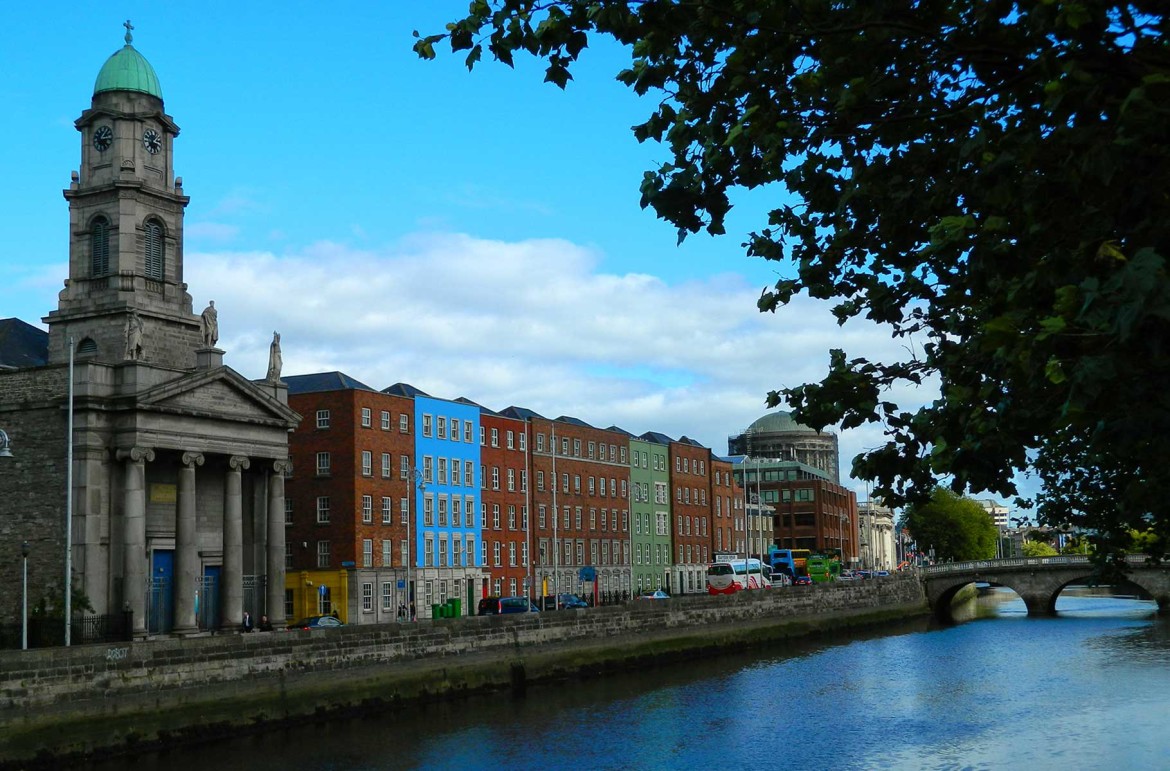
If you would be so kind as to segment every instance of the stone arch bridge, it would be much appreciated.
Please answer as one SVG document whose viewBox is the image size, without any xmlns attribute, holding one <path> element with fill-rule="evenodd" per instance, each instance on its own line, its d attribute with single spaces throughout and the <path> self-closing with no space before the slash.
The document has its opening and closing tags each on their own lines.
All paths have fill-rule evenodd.
<svg viewBox="0 0 1170 771">
<path fill-rule="evenodd" d="M 1095 566 L 1086 555 L 1003 559 L 941 564 L 925 568 L 920 574 L 930 608 L 937 618 L 950 619 L 950 604 L 959 590 L 975 581 L 1013 589 L 1023 599 L 1029 615 L 1054 615 L 1057 597 L 1068 585 L 1089 583 L 1095 579 Z M 1156 566 L 1146 565 L 1145 555 L 1129 555 L 1129 567 L 1126 572 L 1128 583 L 1136 586 L 1155 599 L 1160 610 L 1170 609 L 1170 562 Z"/>
</svg>

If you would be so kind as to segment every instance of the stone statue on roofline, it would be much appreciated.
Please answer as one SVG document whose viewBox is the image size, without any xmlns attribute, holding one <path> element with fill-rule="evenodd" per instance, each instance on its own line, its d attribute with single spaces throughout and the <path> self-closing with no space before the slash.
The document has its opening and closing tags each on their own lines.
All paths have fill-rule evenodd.
<svg viewBox="0 0 1170 771">
<path fill-rule="evenodd" d="M 274 331 L 274 336 L 270 346 L 269 365 L 266 380 L 270 382 L 279 382 L 282 366 L 282 357 L 280 343 L 280 336 L 279 332 Z"/>
</svg>

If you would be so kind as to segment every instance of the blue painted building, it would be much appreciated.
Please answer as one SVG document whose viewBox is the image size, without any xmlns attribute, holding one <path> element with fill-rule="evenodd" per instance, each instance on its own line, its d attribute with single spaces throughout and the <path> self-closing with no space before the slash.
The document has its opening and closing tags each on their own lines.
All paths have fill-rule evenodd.
<svg viewBox="0 0 1170 771">
<path fill-rule="evenodd" d="M 456 597 L 462 601 L 464 614 L 476 612 L 473 606 L 482 566 L 482 535 L 480 509 L 481 476 L 480 467 L 480 408 L 474 405 L 433 397 L 406 384 L 398 384 L 384 390 L 414 399 L 415 477 L 412 538 L 418 575 L 415 579 L 417 610 L 422 615 L 433 605 Z"/>
</svg>

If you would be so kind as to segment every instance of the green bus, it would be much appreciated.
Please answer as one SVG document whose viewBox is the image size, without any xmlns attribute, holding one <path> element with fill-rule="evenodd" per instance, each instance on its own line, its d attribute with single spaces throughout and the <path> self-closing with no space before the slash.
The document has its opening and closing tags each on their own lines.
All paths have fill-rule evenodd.
<svg viewBox="0 0 1170 771">
<path fill-rule="evenodd" d="M 833 549 L 826 552 L 810 554 L 806 561 L 807 574 L 814 583 L 824 583 L 837 580 L 840 574 L 841 569 L 840 550 Z"/>
</svg>

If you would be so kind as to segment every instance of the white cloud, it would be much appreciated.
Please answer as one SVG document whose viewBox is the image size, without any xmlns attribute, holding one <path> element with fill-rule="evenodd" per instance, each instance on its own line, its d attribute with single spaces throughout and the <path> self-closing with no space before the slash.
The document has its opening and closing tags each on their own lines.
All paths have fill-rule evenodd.
<svg viewBox="0 0 1170 771">
<path fill-rule="evenodd" d="M 884 329 L 860 320 L 839 328 L 826 303 L 799 297 L 773 315 L 756 311 L 757 288 L 732 274 L 675 284 L 647 274 L 599 272 L 602 254 L 563 240 L 490 241 L 452 233 L 425 233 L 378 251 L 321 241 L 298 253 L 246 252 L 187 253 L 187 277 L 197 308 L 215 298 L 228 363 L 247 377 L 263 376 L 272 329 L 281 331 L 285 375 L 340 370 L 377 389 L 406 381 L 439 398 L 467 397 L 495 410 L 518 404 L 550 417 L 571 415 L 601 427 L 616 425 L 638 434 L 652 429 L 676 437 L 686 435 L 725 455 L 727 439 L 765 412 L 764 397 L 770 389 L 818 380 L 824 374 L 829 347 L 843 347 L 851 357 L 897 358 L 906 352 Z M 843 474 L 856 450 L 881 444 L 879 432 L 866 428 L 841 435 Z"/>
</svg>

